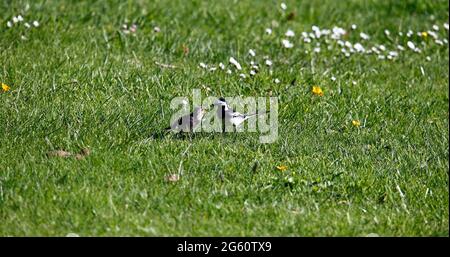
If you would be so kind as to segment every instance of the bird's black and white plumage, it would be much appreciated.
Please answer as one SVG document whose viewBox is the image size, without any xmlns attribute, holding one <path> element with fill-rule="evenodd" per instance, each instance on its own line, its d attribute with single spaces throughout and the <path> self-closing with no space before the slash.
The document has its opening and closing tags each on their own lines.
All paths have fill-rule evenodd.
<svg viewBox="0 0 450 257">
<path fill-rule="evenodd" d="M 257 112 L 252 114 L 242 114 L 236 111 L 232 108 L 231 108 L 223 97 L 221 97 L 212 105 L 220 107 L 217 110 L 216 114 L 218 118 L 222 120 L 222 132 L 225 132 L 225 127 L 228 123 L 229 124 L 233 125 L 233 127 L 237 127 L 243 123 L 243 122 L 252 117 L 255 116 L 266 113 L 266 112 L 261 113 Z"/>
<path fill-rule="evenodd" d="M 205 113 L 205 110 L 201 107 L 195 107 L 193 112 L 187 115 L 181 117 L 174 122 L 170 127 L 166 128 L 167 131 L 182 132 L 191 132 L 200 124 Z"/>
</svg>

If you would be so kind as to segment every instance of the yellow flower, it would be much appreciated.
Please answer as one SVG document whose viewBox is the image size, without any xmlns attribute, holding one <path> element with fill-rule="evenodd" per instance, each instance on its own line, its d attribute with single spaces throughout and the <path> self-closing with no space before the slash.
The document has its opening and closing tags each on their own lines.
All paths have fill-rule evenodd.
<svg viewBox="0 0 450 257">
<path fill-rule="evenodd" d="M 425 38 L 428 36 L 428 33 L 424 31 L 424 32 L 421 33 L 421 36 Z"/>
<path fill-rule="evenodd" d="M 313 86 L 312 91 L 312 93 L 316 95 L 323 96 L 324 94 L 323 90 L 318 86 Z"/>
<path fill-rule="evenodd" d="M 1 83 L 2 91 L 2 92 L 6 92 L 10 90 L 10 87 L 7 85 L 3 83 Z"/>
<path fill-rule="evenodd" d="M 353 126 L 358 127 L 362 124 L 361 123 L 359 120 L 353 120 L 352 123 Z"/>
<path fill-rule="evenodd" d="M 284 165 L 279 165 L 281 166 L 276 166 L 277 169 L 281 171 L 284 171 L 288 169 L 288 167 Z"/>
</svg>

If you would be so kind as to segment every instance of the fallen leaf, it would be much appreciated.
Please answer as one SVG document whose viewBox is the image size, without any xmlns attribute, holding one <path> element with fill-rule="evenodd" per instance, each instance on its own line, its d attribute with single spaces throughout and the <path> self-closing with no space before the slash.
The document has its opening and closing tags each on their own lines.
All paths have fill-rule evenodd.
<svg viewBox="0 0 450 257">
<path fill-rule="evenodd" d="M 165 179 L 166 181 L 171 182 L 177 182 L 180 178 L 180 176 L 176 174 L 172 174 L 165 177 Z"/>
<path fill-rule="evenodd" d="M 68 152 L 64 150 L 54 150 L 56 151 L 51 151 L 47 153 L 47 156 L 50 157 L 61 157 L 66 158 L 72 156 L 72 153 Z"/>
</svg>

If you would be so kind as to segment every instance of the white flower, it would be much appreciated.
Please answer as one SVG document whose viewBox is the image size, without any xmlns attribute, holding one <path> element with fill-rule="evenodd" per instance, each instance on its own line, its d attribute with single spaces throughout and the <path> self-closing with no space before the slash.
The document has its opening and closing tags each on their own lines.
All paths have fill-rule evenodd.
<svg viewBox="0 0 450 257">
<path fill-rule="evenodd" d="M 285 36 L 290 37 L 294 37 L 295 35 L 295 33 L 291 30 L 289 28 L 285 34 Z"/>
<path fill-rule="evenodd" d="M 434 38 L 435 39 L 439 38 L 438 37 L 437 33 L 433 31 L 427 31 L 427 34 Z"/>
<path fill-rule="evenodd" d="M 377 49 L 379 48 L 373 47 L 371 49 L 374 53 L 378 54 L 381 52 Z"/>
<path fill-rule="evenodd" d="M 293 46 L 293 44 L 288 40 L 287 39 L 283 39 L 282 42 L 282 43 L 285 48 L 292 48 Z"/>
<path fill-rule="evenodd" d="M 445 37 L 443 40 L 444 44 L 448 44 L 448 41 Z"/>
<path fill-rule="evenodd" d="M 403 46 L 399 45 L 397 45 L 397 49 L 401 51 L 404 51 L 405 49 Z"/>
<path fill-rule="evenodd" d="M 240 76 L 240 77 L 244 79 L 246 78 L 245 74 L 242 73 L 238 75 Z"/>
<path fill-rule="evenodd" d="M 316 53 L 320 53 L 321 50 L 320 47 L 316 47 L 316 49 L 315 47 L 313 51 Z"/>
<path fill-rule="evenodd" d="M 362 32 L 361 31 L 360 36 L 363 40 L 367 40 L 371 38 L 366 34 Z"/>
<path fill-rule="evenodd" d="M 14 16 L 13 19 L 13 23 L 15 23 L 19 22 L 19 19 L 18 18 Z"/>
<path fill-rule="evenodd" d="M 205 63 L 201 62 L 199 64 L 200 67 L 206 69 L 207 67 L 207 65 Z"/>
<path fill-rule="evenodd" d="M 449 24 L 448 23 L 444 23 L 443 25 L 446 30 L 449 30 Z"/>
<path fill-rule="evenodd" d="M 385 59 L 385 56 L 383 55 L 378 55 L 378 59 L 383 60 Z"/>
<path fill-rule="evenodd" d="M 256 75 L 256 71 L 255 70 L 251 70 L 250 73 L 251 77 L 252 76 Z"/>
<path fill-rule="evenodd" d="M 280 81 L 277 77 L 274 81 L 275 84 L 279 84 L 280 82 Z"/>
<path fill-rule="evenodd" d="M 254 50 L 252 49 L 250 49 L 249 52 L 250 55 L 254 57 L 256 55 Z"/>
<path fill-rule="evenodd" d="M 398 34 L 399 36 L 403 36 L 403 32 L 399 32 Z"/>
<path fill-rule="evenodd" d="M 443 41 L 439 40 L 435 40 L 435 43 L 439 45 L 444 45 Z"/>
<path fill-rule="evenodd" d="M 265 61 L 266 66 L 267 65 L 268 66 L 272 66 L 272 61 L 268 59 Z"/>
<path fill-rule="evenodd" d="M 353 46 L 349 41 L 345 41 L 344 45 L 349 48 L 353 48 Z"/>
<path fill-rule="evenodd" d="M 8 21 L 7 24 L 7 25 L 10 29 L 13 25 L 11 21 Z"/>
<path fill-rule="evenodd" d="M 259 67 L 256 65 L 252 65 L 251 68 L 255 70 L 259 70 Z"/>
<path fill-rule="evenodd" d="M 287 8 L 287 6 L 284 2 L 280 4 L 281 9 L 286 10 Z"/>
<path fill-rule="evenodd" d="M 398 52 L 394 51 L 390 51 L 389 54 L 389 56 L 396 57 L 398 56 Z"/>
<path fill-rule="evenodd" d="M 357 82 L 356 81 L 352 81 L 352 82 L 353 85 L 357 85 Z"/>
<path fill-rule="evenodd" d="M 266 28 L 265 31 L 265 33 L 269 35 L 272 34 L 272 29 L 268 28 Z"/>
<path fill-rule="evenodd" d="M 413 35 L 413 31 L 412 30 L 408 30 L 407 35 L 407 37 L 411 37 Z"/>
<path fill-rule="evenodd" d="M 21 22 L 24 20 L 22 16 L 20 15 L 18 16 L 17 17 L 18 21 Z"/>
<path fill-rule="evenodd" d="M 34 22 L 33 20 L 33 26 L 35 27 L 39 27 L 39 22 L 35 20 Z"/>
<path fill-rule="evenodd" d="M 332 32 L 331 38 L 335 39 L 339 39 L 341 36 L 346 34 L 346 31 L 343 29 L 339 27 L 333 27 Z"/>
<path fill-rule="evenodd" d="M 365 52 L 365 48 L 359 43 L 357 43 L 354 45 L 354 49 L 355 48 L 357 52 Z"/>
<path fill-rule="evenodd" d="M 221 62 L 219 64 L 219 68 L 223 70 L 225 69 L 225 65 Z"/>
<path fill-rule="evenodd" d="M 156 25 L 153 29 L 153 31 L 157 33 L 160 32 L 160 28 L 157 26 Z"/>
<path fill-rule="evenodd" d="M 319 31 L 320 31 L 320 28 L 318 26 L 314 25 L 313 24 L 312 29 L 314 32 Z"/>
<path fill-rule="evenodd" d="M 386 51 L 386 47 L 383 45 L 379 45 L 378 48 L 382 51 Z"/>
<path fill-rule="evenodd" d="M 351 27 L 352 31 L 353 30 L 357 29 L 357 25 L 356 24 L 352 24 Z"/>
<path fill-rule="evenodd" d="M 305 43 L 310 43 L 311 41 L 312 40 L 308 37 L 304 38 L 304 40 Z"/>
<path fill-rule="evenodd" d="M 332 76 L 331 79 L 332 81 L 336 81 L 336 77 Z"/>
<path fill-rule="evenodd" d="M 226 72 L 228 74 L 232 74 L 232 72 L 229 68 Z"/>
<path fill-rule="evenodd" d="M 426 59 L 427 61 L 431 61 L 431 57 L 429 56 L 427 56 Z"/>
<path fill-rule="evenodd" d="M 409 41 L 408 40 L 407 45 L 411 50 L 415 50 L 416 48 L 413 42 Z"/>
<path fill-rule="evenodd" d="M 387 30 L 384 30 L 385 35 L 388 36 L 390 35 L 390 31 L 386 29 Z"/>
<path fill-rule="evenodd" d="M 21 39 L 23 40 L 27 40 L 27 38 L 23 35 L 21 35 Z"/>
<path fill-rule="evenodd" d="M 435 25 L 432 26 L 433 30 L 438 31 L 439 30 L 439 26 L 435 24 Z"/>
<path fill-rule="evenodd" d="M 25 22 L 24 25 L 26 28 L 30 28 L 32 26 L 27 22 Z"/>
<path fill-rule="evenodd" d="M 212 67 L 208 70 L 212 72 L 218 69 L 217 68 L 217 67 Z"/>
<path fill-rule="evenodd" d="M 232 57 L 230 57 L 229 60 L 229 62 L 235 66 L 238 70 L 241 70 L 242 68 L 240 64 Z"/>
</svg>

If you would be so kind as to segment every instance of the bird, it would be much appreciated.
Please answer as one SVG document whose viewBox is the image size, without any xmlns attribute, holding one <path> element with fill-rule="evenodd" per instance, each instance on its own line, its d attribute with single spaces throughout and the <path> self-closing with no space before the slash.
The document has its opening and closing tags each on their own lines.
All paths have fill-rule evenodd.
<svg viewBox="0 0 450 257">
<path fill-rule="evenodd" d="M 244 121 L 254 116 L 267 113 L 268 112 L 258 112 L 251 114 L 242 114 L 236 111 L 232 108 L 231 108 L 223 97 L 221 97 L 213 103 L 213 106 L 218 106 L 219 108 L 217 110 L 216 114 L 218 118 L 222 120 L 222 132 L 225 132 L 225 128 L 227 123 L 233 125 L 233 128 L 235 128 L 242 124 Z"/>
<path fill-rule="evenodd" d="M 192 132 L 201 122 L 205 113 L 206 113 L 206 110 L 201 107 L 198 106 L 194 108 L 194 111 L 187 115 L 181 117 L 176 120 L 171 126 L 166 128 L 165 130 L 167 131 L 182 132 Z"/>
</svg>

